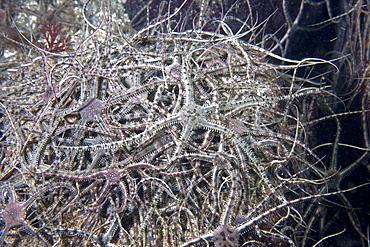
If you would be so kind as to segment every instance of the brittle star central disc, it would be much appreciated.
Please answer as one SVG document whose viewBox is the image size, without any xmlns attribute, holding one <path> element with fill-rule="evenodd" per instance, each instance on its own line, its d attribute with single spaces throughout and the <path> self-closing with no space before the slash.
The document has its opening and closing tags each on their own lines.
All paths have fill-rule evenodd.
<svg viewBox="0 0 370 247">
<path fill-rule="evenodd" d="M 205 119 L 207 115 L 202 106 L 201 106 L 194 104 L 189 104 L 182 110 L 181 119 L 184 123 L 186 125 L 194 127 L 200 127 L 205 121 Z"/>
</svg>

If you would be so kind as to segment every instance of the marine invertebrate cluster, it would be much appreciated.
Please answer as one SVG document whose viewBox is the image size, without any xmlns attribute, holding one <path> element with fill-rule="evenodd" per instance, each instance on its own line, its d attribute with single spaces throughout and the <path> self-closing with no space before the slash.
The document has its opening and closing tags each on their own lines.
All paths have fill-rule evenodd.
<svg viewBox="0 0 370 247">
<path fill-rule="evenodd" d="M 0 215 L 5 223 L 0 240 L 2 244 L 22 245 L 39 243 L 45 246 L 95 246 L 190 246 L 194 245 L 237 246 L 289 246 L 315 244 L 334 234 L 323 230 L 317 233 L 309 231 L 316 219 L 307 209 L 313 209 L 321 199 L 366 187 L 341 188 L 335 184 L 329 192 L 324 187 L 345 174 L 335 166 L 328 166 L 309 144 L 306 138 L 308 127 L 324 119 L 315 120 L 311 106 L 323 101 L 328 107 L 333 94 L 330 88 L 315 81 L 317 75 L 300 77 L 302 68 L 312 71 L 329 67 L 336 69 L 334 62 L 316 58 L 297 60 L 285 58 L 242 39 L 257 34 L 260 26 L 250 27 L 246 21 L 238 19 L 230 14 L 235 6 L 218 18 L 206 2 L 187 1 L 163 3 L 158 7 L 158 17 L 149 20 L 143 28 L 131 33 L 127 20 L 116 20 L 117 14 L 125 12 L 123 6 L 113 1 L 87 1 L 83 6 L 71 1 L 76 7 L 76 14 L 86 30 L 78 29 L 73 37 L 74 51 L 55 49 L 52 54 L 28 43 L 22 45 L 30 50 L 32 56 L 17 55 L 18 63 L 12 60 L 4 72 L 0 98 L 2 118 L 2 159 L 3 207 Z M 199 19 L 190 31 L 186 28 L 188 19 L 194 5 L 200 8 Z M 22 224 L 29 230 L 27 241 L 23 240 L 24 231 L 17 229 Z M 228 18 L 239 23 L 237 30 L 229 25 Z M 271 64 L 268 59 L 281 61 L 286 64 Z M 25 212 L 31 204 L 35 205 L 33 212 Z M 330 117 L 335 119 L 341 115 L 332 113 Z M 24 203 L 15 198 L 24 196 Z M 204 27 L 208 21 L 213 23 L 208 27 Z M 90 10 L 98 11 L 94 17 Z M 14 18 L 22 20 L 23 14 Z M 15 234 L 8 234 L 12 227 Z"/>
</svg>

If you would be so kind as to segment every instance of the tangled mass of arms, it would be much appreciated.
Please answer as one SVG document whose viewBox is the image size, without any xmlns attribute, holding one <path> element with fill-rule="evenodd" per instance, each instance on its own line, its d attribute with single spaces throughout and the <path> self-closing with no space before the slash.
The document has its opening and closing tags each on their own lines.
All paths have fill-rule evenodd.
<svg viewBox="0 0 370 247">
<path fill-rule="evenodd" d="M 288 1 L 279 1 L 285 25 L 273 34 L 264 33 L 270 19 L 260 21 L 253 13 L 253 4 L 247 1 L 139 1 L 137 11 L 129 1 L 89 0 L 85 2 L 66 0 L 40 6 L 30 1 L 20 8 L 22 1 L 5 4 L 0 11 L 2 49 L 0 103 L 1 115 L 0 246 L 291 246 L 323 246 L 350 231 L 356 244 L 366 246 L 368 241 L 366 226 L 349 195 L 369 190 L 366 181 L 349 185 L 344 179 L 354 171 L 366 168 L 369 149 L 369 62 L 369 22 L 366 1 L 348 2 L 348 9 L 340 13 L 333 13 L 329 1 L 298 1 L 299 5 L 289 5 Z M 331 59 L 316 58 L 288 59 L 287 54 L 298 30 L 318 30 L 343 20 L 349 23 L 356 40 Z M 349 116 L 357 119 L 360 136 L 357 144 L 342 142 L 343 122 Z M 327 10 L 325 20 L 307 24 L 303 13 L 313 8 Z M 330 127 L 328 140 L 317 136 L 319 126 L 326 125 Z M 339 75 L 350 70 L 356 79 L 348 80 L 346 87 Z M 341 158 L 340 152 L 353 153 L 353 159 L 348 161 Z M 362 60 L 356 71 L 347 68 Z M 357 102 L 358 108 L 348 112 L 352 102 Z M 336 224 L 344 218 L 346 222 L 344 229 Z M 244 16 L 238 16 L 238 10 L 244 10 Z"/>
</svg>

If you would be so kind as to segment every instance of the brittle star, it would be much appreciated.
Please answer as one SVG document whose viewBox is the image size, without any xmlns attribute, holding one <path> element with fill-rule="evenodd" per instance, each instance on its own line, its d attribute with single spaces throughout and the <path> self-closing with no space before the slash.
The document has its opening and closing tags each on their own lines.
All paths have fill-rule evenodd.
<svg viewBox="0 0 370 247">
<path fill-rule="evenodd" d="M 5 227 L 2 231 L 0 238 L 0 246 L 4 246 L 5 239 L 9 230 L 15 227 L 23 226 L 25 228 L 32 234 L 36 234 L 34 229 L 29 224 L 26 219 L 27 215 L 27 210 L 31 205 L 41 194 L 46 192 L 54 188 L 63 187 L 68 189 L 72 192 L 72 196 L 74 196 L 75 192 L 74 188 L 70 185 L 62 182 L 63 183 L 53 183 L 49 184 L 42 188 L 33 195 L 25 202 L 19 202 L 16 197 L 15 193 L 11 187 L 7 186 L 1 192 L 1 198 L 5 198 L 6 194 L 9 199 L 5 207 L 0 211 L 0 216 L 5 223 Z M 45 240 L 41 238 L 42 241 L 45 242 Z"/>
<path fill-rule="evenodd" d="M 157 121 L 150 125 L 142 132 L 132 137 L 122 140 L 113 142 L 109 142 L 87 146 L 59 146 L 58 149 L 73 150 L 86 150 L 109 149 L 116 149 L 121 147 L 125 147 L 131 149 L 133 143 L 139 144 L 145 142 L 165 128 L 180 123 L 183 127 L 180 138 L 180 143 L 175 150 L 174 157 L 180 154 L 183 148 L 183 143 L 186 143 L 189 139 L 194 129 L 202 128 L 212 130 L 219 133 L 222 133 L 229 137 L 236 143 L 243 148 L 245 152 L 253 156 L 242 138 L 230 128 L 221 125 L 207 118 L 212 114 L 217 114 L 220 112 L 232 109 L 243 109 L 247 107 L 263 105 L 269 103 L 273 103 L 290 100 L 296 98 L 306 95 L 318 93 L 321 90 L 314 88 L 308 89 L 289 95 L 275 96 L 261 98 L 251 97 L 249 99 L 241 100 L 234 102 L 228 102 L 219 104 L 215 103 L 207 106 L 199 105 L 194 100 L 192 80 L 189 77 L 189 72 L 184 64 L 181 73 L 181 82 L 183 85 L 185 91 L 184 104 L 179 111 L 166 118 Z M 138 88 L 138 92 L 142 91 L 142 89 Z M 130 94 L 135 95 L 131 91 Z"/>
<path fill-rule="evenodd" d="M 148 163 L 135 163 L 126 166 L 123 168 L 114 167 L 106 168 L 102 170 L 89 172 L 79 174 L 72 173 L 68 174 L 58 173 L 50 173 L 50 172 L 43 174 L 46 176 L 58 177 L 63 178 L 70 180 L 83 181 L 95 179 L 102 177 L 104 177 L 105 184 L 102 190 L 100 191 L 99 196 L 96 200 L 92 205 L 87 207 L 90 210 L 94 210 L 102 206 L 103 201 L 107 200 L 107 195 L 109 191 L 112 186 L 117 185 L 122 193 L 122 203 L 118 209 L 113 211 L 117 213 L 121 213 L 126 207 L 129 194 L 133 196 L 135 192 L 133 187 L 130 182 L 130 179 L 125 179 L 129 186 L 130 193 L 127 192 L 126 186 L 121 179 L 127 176 L 129 171 L 135 169 L 143 168 L 147 168 L 155 170 L 160 174 L 167 176 L 175 176 L 190 172 L 194 170 L 194 169 L 179 173 L 171 173 L 163 172 L 159 171 L 157 167 Z M 171 189 L 167 188 L 165 189 L 174 197 L 173 193 L 170 193 Z"/>
</svg>

